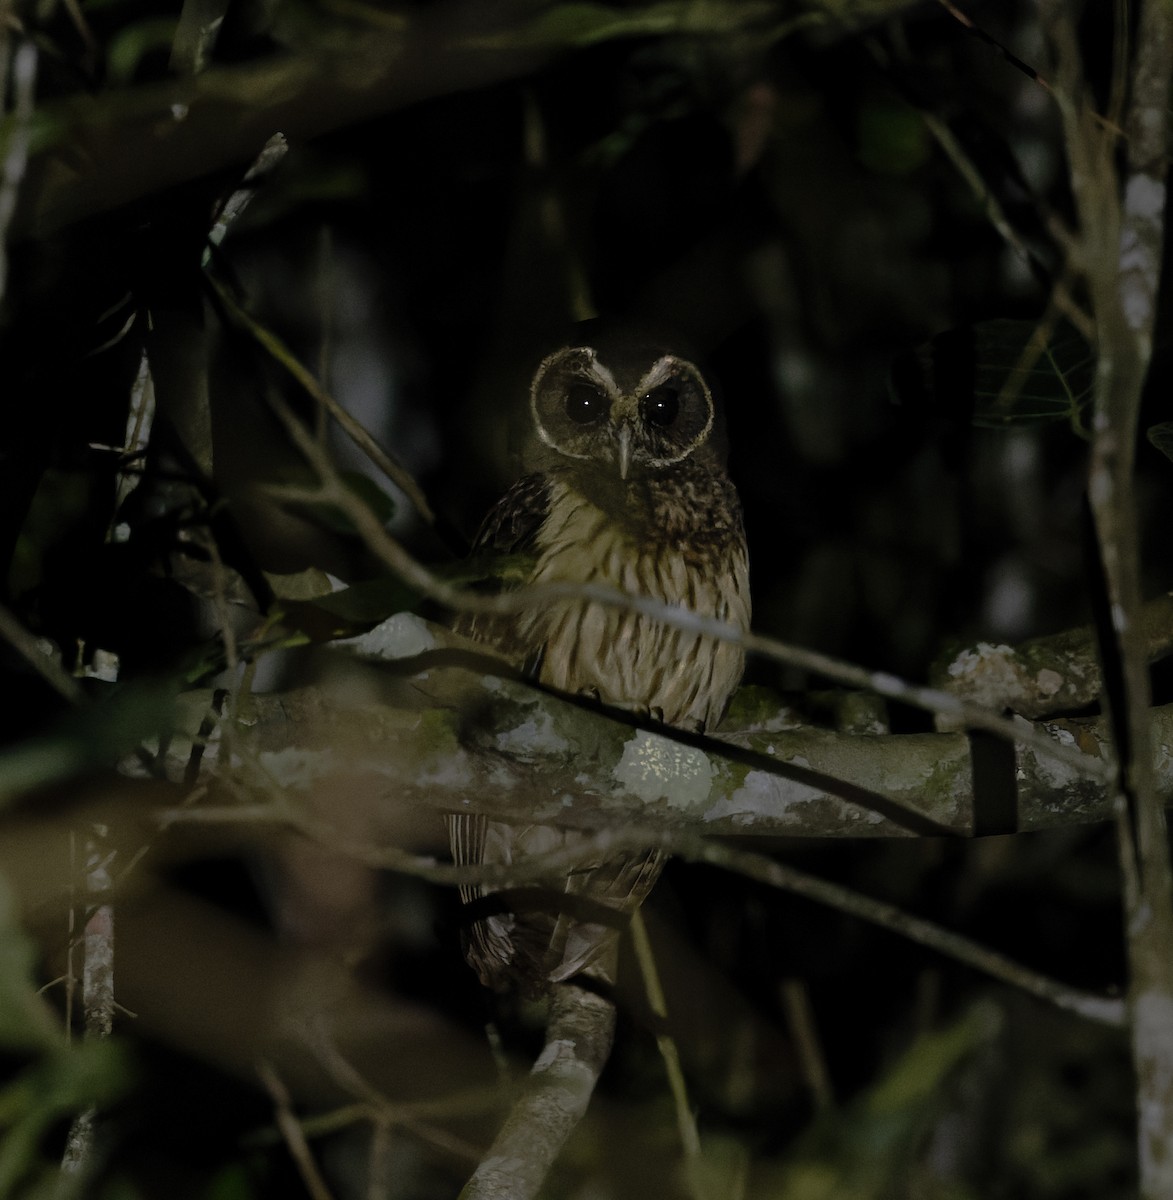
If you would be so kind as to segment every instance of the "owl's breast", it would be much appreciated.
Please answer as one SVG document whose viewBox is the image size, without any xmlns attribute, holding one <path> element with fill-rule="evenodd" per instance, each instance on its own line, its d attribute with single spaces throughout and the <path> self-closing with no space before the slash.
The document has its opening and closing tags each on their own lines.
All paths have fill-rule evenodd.
<svg viewBox="0 0 1173 1200">
<path fill-rule="evenodd" d="M 591 692 L 607 703 L 652 711 L 670 724 L 694 728 L 716 724 L 743 670 L 743 654 L 738 647 L 666 625 L 634 611 L 569 599 L 525 615 L 522 641 L 542 651 L 541 681 L 568 692 Z M 695 532 L 651 519 L 618 521 L 568 483 L 554 483 L 547 517 L 537 535 L 538 559 L 532 581 L 598 583 L 674 605 L 748 629 L 750 616 L 747 555 L 734 494 L 732 518 L 713 522 L 699 512 Z"/>
</svg>

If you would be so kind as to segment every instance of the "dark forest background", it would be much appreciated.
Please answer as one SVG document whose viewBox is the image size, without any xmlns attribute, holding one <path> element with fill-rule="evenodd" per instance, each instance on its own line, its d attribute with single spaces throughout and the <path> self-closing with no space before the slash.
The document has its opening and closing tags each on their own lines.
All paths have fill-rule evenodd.
<svg viewBox="0 0 1173 1200">
<path fill-rule="evenodd" d="M 959 13 L 944 3 L 365 3 L 360 0 L 48 0 L 0 5 L 3 280 L 0 289 L 0 520 L 5 635 L 0 920 L 0 1195 L 52 1196 L 71 1114 L 98 1106 L 97 1158 L 79 1195 L 230 1200 L 306 1194 L 281 1112 L 298 1114 L 330 1196 L 452 1197 L 500 1120 L 501 1079 L 540 1047 L 532 1011 L 492 1004 L 462 961 L 455 890 L 400 874 L 347 873 L 260 823 L 180 824 L 118 845 L 114 1041 L 61 1048 L 43 1014 L 65 1019 L 67 960 L 109 803 L 123 818 L 204 801 L 202 776 L 165 766 L 167 713 L 209 710 L 215 688 L 272 691 L 323 678 L 325 643 L 407 607 L 437 614 L 389 574 L 336 509 L 273 494 L 307 476 L 269 401 L 276 393 L 320 435 L 356 490 L 421 561 L 454 572 L 483 512 L 511 480 L 528 373 L 577 321 L 655 322 L 697 350 L 719 384 L 748 528 L 756 629 L 912 681 L 935 679 L 959 647 L 1053 634 L 1092 620 L 1083 500 L 1094 351 L 1059 229 L 1074 218 L 1047 45 L 1034 6 L 988 0 Z M 1057 1011 L 893 933 L 713 867 L 674 862 L 654 893 L 647 918 L 702 1143 L 702 1182 L 682 1170 L 674 1109 L 639 981 L 624 992 L 617 1045 L 591 1109 L 547 1186 L 549 1197 L 1123 1198 L 1136 1194 L 1134 1089 L 1126 1035 Z M 1070 985 L 1107 992 L 1124 985 L 1122 914 L 1113 829 L 1079 826 L 981 839 L 775 839 L 776 857 L 938 921 Z M 1166 515 L 1172 466 L 1160 449 L 1171 381 L 1162 307 L 1136 466 L 1145 595 L 1159 595 L 1173 579 Z M 429 525 L 290 377 L 296 359 L 401 462 L 436 511 Z M 744 705 L 828 722 L 835 696 L 801 671 L 753 658 Z M 1128 6 L 1087 3 L 1077 21 L 1089 88 L 1106 113 Z M 366 1057 L 342 1066 L 306 1030 L 349 988 L 362 988 Z M 209 234 L 269 137 L 281 132 L 289 147 L 213 246 Z M 155 406 L 150 435 L 136 450 L 126 424 L 146 356 Z M 22 646 L 37 645 L 81 691 L 70 701 L 30 666 Z M 895 732 L 931 731 L 929 715 L 895 704 L 886 715 Z M 443 854 L 443 829 L 420 817 L 411 847 Z M 283 343 L 276 353 L 240 324 L 241 310 Z M 324 572 L 349 589 L 344 602 L 320 604 Z"/>
</svg>

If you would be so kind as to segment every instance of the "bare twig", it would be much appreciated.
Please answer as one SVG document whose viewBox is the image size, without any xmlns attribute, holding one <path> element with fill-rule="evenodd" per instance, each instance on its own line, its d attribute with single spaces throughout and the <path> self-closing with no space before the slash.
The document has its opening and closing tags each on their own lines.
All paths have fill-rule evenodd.
<svg viewBox="0 0 1173 1200">
<path fill-rule="evenodd" d="M 409 500 L 421 517 L 431 525 L 435 525 L 437 518 L 423 491 L 409 473 L 315 378 L 277 336 L 258 322 L 239 305 L 226 287 L 213 277 L 209 276 L 213 287 L 229 315 L 244 329 L 278 362 L 289 372 L 306 393 L 334 418 L 355 444 Z"/>
<path fill-rule="evenodd" d="M 642 913 L 636 908 L 630 920 L 632 939 L 650 1010 L 659 1027 L 656 1033 L 657 1046 L 664 1064 L 675 1108 L 678 1130 L 688 1169 L 688 1181 L 696 1200 L 707 1200 L 700 1167 L 701 1147 L 699 1133 L 689 1100 L 677 1044 L 667 1029 L 668 1007 Z"/>
<path fill-rule="evenodd" d="M 781 998 L 803 1076 L 812 1097 L 816 1110 L 820 1112 L 830 1111 L 835 1105 L 834 1093 L 826 1061 L 818 1035 L 807 987 L 804 980 L 792 978 L 783 980 L 780 986 Z"/>
<path fill-rule="evenodd" d="M 365 1116 L 372 1124 L 375 1139 L 395 1127 L 401 1127 L 422 1141 L 456 1158 L 474 1162 L 478 1161 L 478 1152 L 467 1142 L 425 1120 L 429 1112 L 448 1113 L 466 1102 L 466 1098 L 458 1098 L 455 1106 L 450 1097 L 440 1104 L 429 1106 L 425 1104 L 410 1105 L 393 1103 L 372 1086 L 342 1053 L 327 1023 L 320 1017 L 310 1022 L 306 1032 L 315 1056 L 337 1085 L 360 1101 Z M 309 1132 L 308 1123 L 302 1122 L 303 1132 Z M 380 1157 L 372 1146 L 372 1160 Z M 484 1100 L 483 1093 L 476 1098 Z"/>
<path fill-rule="evenodd" d="M 29 632 L 6 607 L 0 605 L 0 636 L 11 645 L 54 691 L 72 704 L 80 704 L 84 698 L 84 694 L 76 679 L 68 673 L 58 660 L 45 652 L 42 643 Z"/>
<path fill-rule="evenodd" d="M 970 939 L 908 913 L 890 904 L 862 895 L 842 886 L 807 874 L 765 856 L 722 843 L 694 839 L 676 846 L 684 857 L 724 867 L 768 885 L 797 894 L 868 921 L 953 958 L 1062 1009 L 1093 1021 L 1116 1027 L 1125 1025 L 1126 1015 L 1124 1000 L 1072 988 L 1042 975 Z"/>
<path fill-rule="evenodd" d="M 1020 71 L 1046 92 L 1053 95 L 1054 89 L 1048 79 L 1035 68 L 1014 54 L 1000 41 L 974 22 L 950 0 L 938 0 L 942 7 L 971 34 L 995 50 L 1013 66 Z M 1113 106 L 1108 117 L 1093 112 L 1091 116 L 1096 123 L 1119 138 L 1126 135 L 1116 122 L 1118 115 Z"/>
</svg>

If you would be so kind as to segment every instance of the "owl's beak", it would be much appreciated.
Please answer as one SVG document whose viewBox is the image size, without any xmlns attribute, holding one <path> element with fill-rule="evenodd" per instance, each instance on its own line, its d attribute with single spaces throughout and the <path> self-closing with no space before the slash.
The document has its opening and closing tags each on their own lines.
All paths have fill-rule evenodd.
<svg viewBox="0 0 1173 1200">
<path fill-rule="evenodd" d="M 616 459 L 621 479 L 625 481 L 628 475 L 631 463 L 632 439 L 632 429 L 628 424 L 623 424 L 618 427 L 617 436 L 618 443 Z"/>
</svg>

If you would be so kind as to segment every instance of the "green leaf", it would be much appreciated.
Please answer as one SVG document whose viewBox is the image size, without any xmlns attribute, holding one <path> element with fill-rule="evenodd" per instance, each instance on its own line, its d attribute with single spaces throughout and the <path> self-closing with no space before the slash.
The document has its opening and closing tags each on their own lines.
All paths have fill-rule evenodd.
<svg viewBox="0 0 1173 1200">
<path fill-rule="evenodd" d="M 306 603 L 303 607 L 325 613 L 351 627 L 363 627 L 375 624 L 396 612 L 414 607 L 420 600 L 419 594 L 397 578 L 386 578 L 356 583 L 342 590 L 318 597 Z"/>
<path fill-rule="evenodd" d="M 1075 419 L 1092 399 L 1096 358 L 1092 347 L 1073 326 L 1062 322 L 1047 339 L 1031 321 L 994 320 L 975 327 L 975 424 L 991 426 Z"/>
<path fill-rule="evenodd" d="M 385 492 L 367 474 L 351 471 L 340 472 L 340 477 L 350 491 L 365 503 L 383 525 L 394 517 L 396 509 L 395 501 Z"/>
<path fill-rule="evenodd" d="M 284 574 L 264 572 L 265 578 L 277 599 L 286 600 L 306 601 L 329 595 L 334 591 L 329 578 L 324 571 L 312 567 L 296 573 Z"/>
</svg>

